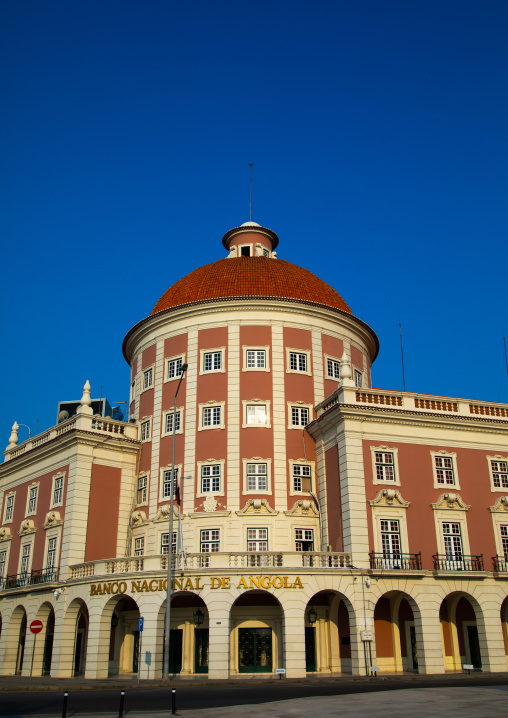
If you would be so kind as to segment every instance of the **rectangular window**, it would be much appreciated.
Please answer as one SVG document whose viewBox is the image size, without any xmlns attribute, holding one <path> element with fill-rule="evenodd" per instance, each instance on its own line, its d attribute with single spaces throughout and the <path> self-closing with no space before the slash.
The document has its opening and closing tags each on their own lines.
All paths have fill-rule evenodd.
<svg viewBox="0 0 508 718">
<path fill-rule="evenodd" d="M 508 525 L 501 525 L 500 527 L 501 539 L 502 549 L 505 560 L 508 560 Z"/>
<path fill-rule="evenodd" d="M 146 475 L 138 478 L 137 491 L 137 503 L 142 504 L 147 502 L 147 488 L 148 478 Z"/>
<path fill-rule="evenodd" d="M 293 464 L 293 479 L 292 477 L 293 485 L 293 492 L 311 492 L 311 466 L 307 465 Z"/>
<path fill-rule="evenodd" d="M 267 463 L 247 463 L 247 491 L 268 491 Z"/>
<path fill-rule="evenodd" d="M 267 426 L 267 408 L 266 404 L 246 404 L 246 424 L 249 426 Z"/>
<path fill-rule="evenodd" d="M 143 390 L 145 390 L 153 387 L 153 367 L 151 367 L 143 371 Z"/>
<path fill-rule="evenodd" d="M 291 371 L 300 372 L 306 373 L 308 371 L 307 366 L 307 353 L 289 352 L 289 367 Z"/>
<path fill-rule="evenodd" d="M 33 514 L 36 512 L 37 498 L 38 490 L 38 486 L 32 486 L 29 490 L 27 512 L 27 514 Z"/>
<path fill-rule="evenodd" d="M 508 488 L 508 462 L 506 461 L 491 460 L 491 464 L 492 476 L 493 484 L 495 488 Z"/>
<path fill-rule="evenodd" d="M 463 562 L 463 553 L 461 533 L 460 523 L 450 522 L 443 522 L 443 535 L 446 559 L 446 567 L 449 569 L 462 569 L 464 565 Z"/>
<path fill-rule="evenodd" d="M 295 529 L 295 550 L 299 552 L 306 552 L 314 550 L 313 531 L 312 529 Z"/>
<path fill-rule="evenodd" d="M 247 551 L 252 552 L 268 551 L 268 528 L 263 528 L 259 529 L 253 528 L 249 528 L 247 531 Z"/>
<path fill-rule="evenodd" d="M 22 555 L 21 560 L 20 573 L 24 574 L 28 573 L 30 562 L 31 544 L 25 544 L 22 548 Z"/>
<path fill-rule="evenodd" d="M 183 357 L 179 357 L 177 358 L 169 359 L 167 362 L 166 377 L 168 379 L 174 379 L 179 377 L 182 373 Z"/>
<path fill-rule="evenodd" d="M 15 495 L 11 494 L 11 495 L 7 496 L 5 510 L 4 522 L 6 523 L 12 521 Z"/>
<path fill-rule="evenodd" d="M 295 427 L 305 427 L 309 422 L 309 411 L 308 407 L 291 406 L 291 425 Z"/>
<path fill-rule="evenodd" d="M 205 465 L 201 467 L 201 493 L 216 493 L 220 492 L 221 480 L 221 464 L 213 464 L 211 465 Z"/>
<path fill-rule="evenodd" d="M 398 520 L 381 520 L 381 538 L 383 557 L 383 568 L 401 568 L 400 556 L 401 552 L 400 526 Z"/>
<path fill-rule="evenodd" d="M 141 423 L 141 441 L 146 441 L 150 439 L 150 434 L 151 422 L 150 420 L 146 420 Z"/>
<path fill-rule="evenodd" d="M 435 463 L 436 475 L 436 480 L 438 484 L 447 485 L 455 485 L 453 462 L 453 458 L 449 457 L 434 456 Z"/>
<path fill-rule="evenodd" d="M 51 570 L 55 568 L 56 564 L 56 558 L 57 538 L 55 537 L 48 540 L 47 548 L 46 565 L 46 569 Z"/>
<path fill-rule="evenodd" d="M 173 485 L 173 492 L 178 485 L 178 468 L 175 468 L 173 478 L 172 475 L 172 471 L 171 469 L 163 471 L 162 486 L 162 498 L 170 498 Z"/>
<path fill-rule="evenodd" d="M 378 481 L 395 481 L 394 462 L 393 453 L 383 452 L 375 452 L 375 459 L 376 477 Z"/>
<path fill-rule="evenodd" d="M 6 574 L 6 570 L 7 552 L 6 550 L 2 550 L 4 551 L 0 551 L 0 590 L 1 588 L 2 590 L 3 586 L 2 580 Z"/>
<path fill-rule="evenodd" d="M 54 506 L 62 504 L 63 498 L 63 486 L 64 476 L 55 477 L 54 481 L 53 490 L 53 498 L 52 505 Z"/>
<path fill-rule="evenodd" d="M 134 549 L 134 555 L 137 556 L 142 556 L 144 555 L 145 537 L 135 538 Z"/>
<path fill-rule="evenodd" d="M 222 367 L 222 351 L 215 351 L 213 352 L 205 352 L 203 355 L 203 372 L 221 371 Z"/>
<path fill-rule="evenodd" d="M 221 406 L 214 406 L 212 407 L 204 407 L 203 410 L 202 421 L 203 427 L 221 426 Z"/>
<path fill-rule="evenodd" d="M 220 542 L 220 529 L 211 529 L 209 530 L 201 530 L 201 540 L 200 551 L 203 553 L 212 553 L 219 552 Z"/>
<path fill-rule="evenodd" d="M 266 350 L 255 350 L 246 350 L 246 366 L 248 369 L 259 368 L 266 368 Z"/>
<path fill-rule="evenodd" d="M 161 534 L 161 546 L 160 553 L 163 555 L 168 555 L 169 549 L 169 532 Z M 173 531 L 172 538 L 172 542 L 171 551 L 174 555 L 176 553 L 177 541 L 177 533 Z"/>
<path fill-rule="evenodd" d="M 355 387 L 362 387 L 363 381 L 363 377 L 362 372 L 358 370 L 355 367 L 354 372 L 354 377 Z"/>
<path fill-rule="evenodd" d="M 174 429 L 175 433 L 180 432 L 181 418 L 181 412 L 177 411 L 176 413 L 170 413 L 166 414 L 165 420 L 165 424 L 164 429 L 166 434 L 172 434 Z"/>
<path fill-rule="evenodd" d="M 329 358 L 327 358 L 327 377 L 336 380 L 340 380 L 340 361 Z"/>
</svg>

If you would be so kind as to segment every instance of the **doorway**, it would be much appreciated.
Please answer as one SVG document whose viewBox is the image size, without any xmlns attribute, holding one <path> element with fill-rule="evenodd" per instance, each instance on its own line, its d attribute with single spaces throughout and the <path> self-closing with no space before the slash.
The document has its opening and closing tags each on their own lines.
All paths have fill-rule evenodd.
<svg viewBox="0 0 508 718">
<path fill-rule="evenodd" d="M 272 672 L 272 628 L 239 628 L 238 645 L 238 660 L 240 673 L 268 673 Z"/>
<path fill-rule="evenodd" d="M 195 628 L 195 673 L 208 673 L 208 654 L 209 634 L 209 630 L 205 628 Z"/>
<path fill-rule="evenodd" d="M 305 627 L 305 646 L 306 668 L 306 672 L 316 672 L 316 652 L 315 627 Z"/>
</svg>

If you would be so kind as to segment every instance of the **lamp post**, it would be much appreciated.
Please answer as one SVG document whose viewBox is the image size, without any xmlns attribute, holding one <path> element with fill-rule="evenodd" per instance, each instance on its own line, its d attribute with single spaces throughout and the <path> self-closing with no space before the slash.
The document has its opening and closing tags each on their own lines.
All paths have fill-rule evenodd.
<svg viewBox="0 0 508 718">
<path fill-rule="evenodd" d="M 188 364 L 183 364 L 181 368 L 181 375 L 174 397 L 173 429 L 172 446 L 171 490 L 170 497 L 170 507 L 169 526 L 168 549 L 167 583 L 166 596 L 165 635 L 163 665 L 163 678 L 169 678 L 170 648 L 170 625 L 172 588 L 173 568 L 172 545 L 173 521 L 173 516 L 175 485 L 175 447 L 176 425 L 176 409 L 177 397 L 184 374 L 188 368 Z"/>
</svg>

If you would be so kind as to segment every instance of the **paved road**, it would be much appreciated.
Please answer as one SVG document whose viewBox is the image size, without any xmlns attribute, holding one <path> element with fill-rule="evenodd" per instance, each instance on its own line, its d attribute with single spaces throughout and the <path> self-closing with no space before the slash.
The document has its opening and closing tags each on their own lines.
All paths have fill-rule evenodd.
<svg viewBox="0 0 508 718">
<path fill-rule="evenodd" d="M 232 706 L 250 705 L 250 709 L 243 711 L 248 715 L 254 715 L 256 705 L 299 698 L 325 697 L 378 692 L 378 697 L 387 691 L 396 691 L 400 694 L 412 689 L 479 688 L 508 688 L 508 674 L 486 675 L 426 677 L 396 677 L 358 680 L 334 679 L 306 681 L 253 681 L 249 683 L 218 682 L 211 684 L 175 683 L 178 714 L 201 712 L 210 713 L 210 718 L 221 713 L 206 710 Z M 55 690 L 40 691 L 36 690 L 19 692 L 10 690 L 0 691 L 0 716 L 12 716 L 61 715 L 63 691 Z M 86 686 L 84 691 L 73 690 L 72 681 L 69 682 L 68 718 L 80 714 L 106 714 L 118 716 L 120 689 L 93 690 Z M 146 684 L 139 689 L 134 685 L 127 684 L 124 709 L 126 714 L 137 715 L 153 712 L 168 715 L 171 705 L 171 689 L 152 687 Z M 504 691 L 489 690 L 487 694 L 505 702 L 507 711 L 498 715 L 508 715 L 508 697 Z M 296 711 L 294 715 L 311 715 L 316 718 L 316 712 L 312 706 L 320 701 L 306 701 L 305 712 Z M 236 718 L 237 711 L 227 712 Z M 410 704 L 406 709 L 412 713 Z M 373 703 L 368 695 L 369 705 Z M 328 708 L 322 714 L 327 715 Z"/>
</svg>

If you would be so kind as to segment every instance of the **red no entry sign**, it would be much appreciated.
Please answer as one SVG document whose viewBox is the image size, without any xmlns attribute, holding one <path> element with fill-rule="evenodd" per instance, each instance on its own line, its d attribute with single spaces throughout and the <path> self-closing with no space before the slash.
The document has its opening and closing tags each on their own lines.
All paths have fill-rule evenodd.
<svg viewBox="0 0 508 718">
<path fill-rule="evenodd" d="M 30 631 L 35 634 L 37 634 L 41 632 L 43 628 L 43 622 L 39 620 L 35 620 L 31 622 L 30 627 Z"/>
</svg>

